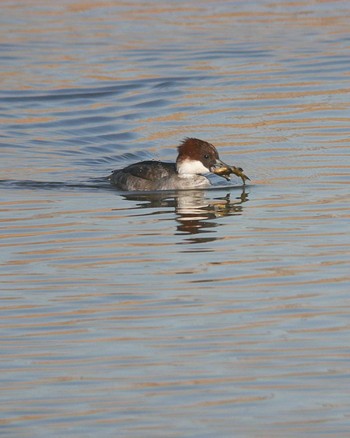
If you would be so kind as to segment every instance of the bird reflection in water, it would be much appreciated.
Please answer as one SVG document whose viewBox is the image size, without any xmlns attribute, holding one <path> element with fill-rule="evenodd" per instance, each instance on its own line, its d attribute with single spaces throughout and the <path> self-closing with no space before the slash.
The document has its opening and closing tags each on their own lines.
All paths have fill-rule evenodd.
<svg viewBox="0 0 350 438">
<path fill-rule="evenodd" d="M 248 201 L 248 194 L 243 186 L 241 190 L 240 195 L 232 199 L 232 192 L 226 194 L 226 195 L 213 198 L 208 197 L 210 191 L 198 190 L 194 190 L 171 192 L 135 193 L 122 195 L 128 200 L 141 201 L 136 208 L 153 208 L 166 207 L 173 208 L 177 215 L 176 219 L 178 223 L 177 229 L 178 233 L 191 235 L 203 233 L 210 233 L 212 229 L 218 226 L 217 219 L 228 216 L 241 215 L 243 211 L 243 204 Z M 191 243 L 201 243 L 215 241 L 216 237 L 209 238 L 204 236 L 200 238 L 191 239 Z"/>
</svg>

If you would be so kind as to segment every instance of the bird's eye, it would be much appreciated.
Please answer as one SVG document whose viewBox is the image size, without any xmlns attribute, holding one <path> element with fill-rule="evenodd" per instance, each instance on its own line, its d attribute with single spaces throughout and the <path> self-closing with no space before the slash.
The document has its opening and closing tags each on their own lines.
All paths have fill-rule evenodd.
<svg viewBox="0 0 350 438">
<path fill-rule="evenodd" d="M 209 159 L 209 154 L 205 154 L 204 157 L 205 159 Z"/>
</svg>

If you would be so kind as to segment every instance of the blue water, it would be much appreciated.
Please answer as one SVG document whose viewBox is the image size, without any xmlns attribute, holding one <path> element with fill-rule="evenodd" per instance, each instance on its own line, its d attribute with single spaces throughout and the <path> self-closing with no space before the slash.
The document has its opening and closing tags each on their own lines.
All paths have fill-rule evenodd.
<svg viewBox="0 0 350 438">
<path fill-rule="evenodd" d="M 79 1 L 45 2 L 30 0 L 18 3 L 4 2 L 0 16 L 0 247 L 0 347 L 1 355 L 0 426 L 3 437 L 78 437 L 101 436 L 146 437 L 241 437 L 350 436 L 348 384 L 350 260 L 349 183 L 350 158 L 349 3 L 345 2 L 270 3 L 266 1 L 106 2 Z M 222 179 L 214 177 L 212 190 L 140 194 L 120 193 L 105 180 L 112 170 L 143 159 L 175 160 L 177 144 L 186 136 L 195 136 L 215 144 L 224 162 L 243 167 L 252 182 L 244 190 L 236 178 L 230 186 L 222 187 Z"/>
</svg>

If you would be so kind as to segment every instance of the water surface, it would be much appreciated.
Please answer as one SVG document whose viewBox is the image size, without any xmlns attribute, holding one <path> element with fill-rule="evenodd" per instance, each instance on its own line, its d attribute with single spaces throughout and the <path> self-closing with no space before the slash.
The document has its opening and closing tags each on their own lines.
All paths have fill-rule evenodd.
<svg viewBox="0 0 350 438">
<path fill-rule="evenodd" d="M 1 387 L 0 425 L 3 437 L 83 437 L 92 436 L 155 437 L 211 437 L 216 436 L 269 437 L 321 436 L 348 437 L 350 432 L 349 372 L 350 344 L 349 306 L 350 160 L 349 2 L 319 2 L 217 1 L 139 2 L 48 1 L 2 2 L 0 34 L 0 133 Z M 243 167 L 253 182 L 243 190 L 238 180 L 223 189 L 215 176 L 213 190 L 137 195 L 121 193 L 109 185 L 105 177 L 114 169 L 142 159 L 175 160 L 176 147 L 185 136 L 195 136 L 216 144 L 222 160 Z"/>
</svg>

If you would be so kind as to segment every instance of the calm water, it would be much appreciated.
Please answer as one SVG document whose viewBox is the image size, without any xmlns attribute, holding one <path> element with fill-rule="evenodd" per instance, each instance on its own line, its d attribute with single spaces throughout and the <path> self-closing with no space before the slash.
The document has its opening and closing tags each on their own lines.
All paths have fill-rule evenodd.
<svg viewBox="0 0 350 438">
<path fill-rule="evenodd" d="M 276 437 L 317 436 L 348 437 L 350 433 L 350 220 L 350 4 L 346 1 L 142 1 L 2 1 L 0 5 L 0 114 L 1 302 L 0 313 L 1 357 L 0 436 L 19 437 Z M 127 196 L 112 188 L 104 179 L 111 170 L 141 159 L 175 159 L 175 146 L 186 136 L 196 136 L 216 144 L 223 160 L 243 167 L 253 183 L 244 190 L 239 186 L 218 188 L 220 178 L 214 177 L 212 190 Z"/>
</svg>

